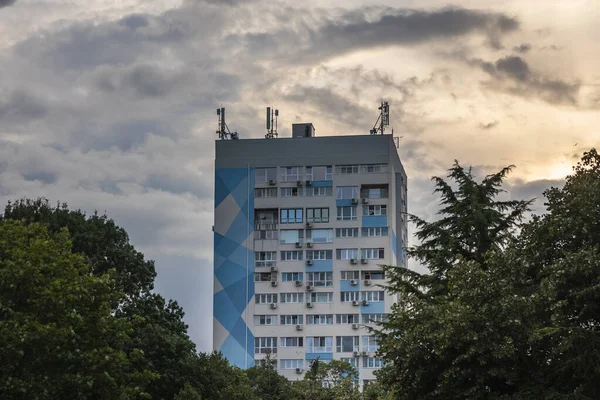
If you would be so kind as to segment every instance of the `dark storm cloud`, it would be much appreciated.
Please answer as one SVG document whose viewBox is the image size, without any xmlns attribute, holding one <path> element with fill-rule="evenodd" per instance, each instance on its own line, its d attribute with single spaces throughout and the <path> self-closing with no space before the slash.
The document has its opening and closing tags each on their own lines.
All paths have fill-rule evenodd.
<svg viewBox="0 0 600 400">
<path fill-rule="evenodd" d="M 0 8 L 1 8 L 5 7 L 10 6 L 16 3 L 16 0 L 0 0 Z"/>
<path fill-rule="evenodd" d="M 33 171 L 31 172 L 23 172 L 23 178 L 27 181 L 39 181 L 45 184 L 51 184 L 56 183 L 58 177 L 55 173 L 47 171 Z"/>
<path fill-rule="evenodd" d="M 139 14 L 133 14 L 122 18 L 119 24 L 127 27 L 134 30 L 139 28 L 144 27 L 149 25 L 149 21 L 147 16 Z"/>
<path fill-rule="evenodd" d="M 488 130 L 492 129 L 498 125 L 500 123 L 497 121 L 491 121 L 493 122 L 485 123 L 480 123 L 479 125 L 480 129 L 484 130 Z"/>
<path fill-rule="evenodd" d="M 526 53 L 530 51 L 532 46 L 528 43 L 522 43 L 521 45 L 513 47 L 513 50 L 520 53 Z"/>
<path fill-rule="evenodd" d="M 494 63 L 478 59 L 464 60 L 469 64 L 480 68 L 495 80 L 487 85 L 491 88 L 506 92 L 523 97 L 537 97 L 551 104 L 563 104 L 576 106 L 578 102 L 577 98 L 581 86 L 579 82 L 570 82 L 557 78 L 547 77 L 531 69 L 526 61 L 518 56 L 506 56 L 495 61 Z"/>
<path fill-rule="evenodd" d="M 4 99 L 0 94 L 0 119 L 4 122 L 19 122 L 43 118 L 48 112 L 47 105 L 40 99 L 24 90 L 18 90 L 13 92 Z"/>
<path fill-rule="evenodd" d="M 415 45 L 434 40 L 453 39 L 473 34 L 481 34 L 498 42 L 502 35 L 517 30 L 520 22 L 509 15 L 456 8 L 450 8 L 434 11 L 403 10 L 386 8 L 375 17 L 365 9 L 349 12 L 337 18 L 328 18 L 322 24 L 323 16 L 316 17 L 314 22 L 307 21 L 294 29 L 281 29 L 275 32 L 246 34 L 241 37 L 229 37 L 231 43 L 242 41 L 251 51 L 263 54 L 276 50 L 296 62 L 312 62 L 321 58 L 326 58 L 361 49 L 395 45 Z"/>
</svg>

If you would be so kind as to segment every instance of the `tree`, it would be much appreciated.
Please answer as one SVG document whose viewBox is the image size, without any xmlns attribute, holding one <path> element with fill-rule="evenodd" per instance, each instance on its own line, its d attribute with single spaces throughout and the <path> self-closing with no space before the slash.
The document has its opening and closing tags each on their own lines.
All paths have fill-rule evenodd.
<svg viewBox="0 0 600 400">
<path fill-rule="evenodd" d="M 391 281 L 388 290 L 400 294 L 401 301 L 393 306 L 391 315 L 378 331 L 380 338 L 380 353 L 388 365 L 377 374 L 383 383 L 394 390 L 398 399 L 439 399 L 492 398 L 512 393 L 519 384 L 520 375 L 527 365 L 521 345 L 527 342 L 527 330 L 520 321 L 528 321 L 532 307 L 528 300 L 530 293 L 524 276 L 512 270 L 506 270 L 504 260 L 499 256 L 514 237 L 515 230 L 529 206 L 530 201 L 499 201 L 495 198 L 501 191 L 502 181 L 513 167 L 506 167 L 499 172 L 485 177 L 481 183 L 476 182 L 471 170 L 465 171 L 456 161 L 448 176 L 455 181 L 456 189 L 441 178 L 435 177 L 436 191 L 441 193 L 441 218 L 433 222 L 427 222 L 417 217 L 411 217 L 418 230 L 417 235 L 422 244 L 408 250 L 408 254 L 430 269 L 427 275 L 391 266 L 383 267 Z M 507 298 L 508 302 L 499 302 L 497 298 Z"/>
<path fill-rule="evenodd" d="M 357 400 L 361 398 L 360 393 L 355 383 L 358 379 L 358 371 L 348 363 L 337 360 L 332 360 L 326 363 L 316 359 L 311 362 L 310 366 L 306 372 L 303 380 L 295 382 L 293 386 L 297 398 L 311 400 L 329 400 L 336 399 Z"/>
<path fill-rule="evenodd" d="M 128 354 L 123 350 L 130 341 L 131 326 L 127 321 L 114 317 L 111 312 L 111 305 L 121 294 L 116 287 L 114 270 L 108 270 L 103 275 L 91 276 L 83 257 L 72 253 L 70 239 L 66 228 L 51 236 L 46 228 L 36 223 L 28 225 L 18 221 L 4 220 L 0 222 L 0 361 L 0 397 L 7 399 L 18 398 L 38 399 L 45 398 L 59 398 L 130 399 L 149 397 L 144 388 L 154 376 L 146 371 L 131 372 L 131 366 L 141 354 L 136 350 Z"/>
<path fill-rule="evenodd" d="M 272 361 L 271 354 L 268 353 L 262 364 L 253 366 L 246 371 L 250 385 L 253 388 L 255 396 L 263 400 L 288 400 L 292 397 L 291 383 L 284 377 L 279 374 L 278 373 Z"/>
<path fill-rule="evenodd" d="M 198 354 L 193 364 L 194 368 L 191 377 L 190 383 L 193 387 L 200 388 L 199 392 L 204 399 L 210 399 L 260 400 L 255 395 L 244 370 L 234 366 L 230 365 L 226 358 L 223 357 L 221 353 L 215 352 L 208 354 Z"/>
</svg>

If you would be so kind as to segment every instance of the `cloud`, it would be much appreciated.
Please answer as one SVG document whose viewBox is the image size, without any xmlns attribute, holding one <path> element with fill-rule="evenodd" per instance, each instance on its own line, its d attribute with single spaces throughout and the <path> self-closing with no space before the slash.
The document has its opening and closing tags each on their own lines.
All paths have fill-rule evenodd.
<svg viewBox="0 0 600 400">
<path fill-rule="evenodd" d="M 480 123 L 479 125 L 480 129 L 485 130 L 493 129 L 495 127 L 500 123 L 497 121 L 492 121 L 488 123 Z"/>
<path fill-rule="evenodd" d="M 16 3 L 16 0 L 0 0 L 0 8 L 7 7 L 12 5 Z"/>
<path fill-rule="evenodd" d="M 5 122 L 14 122 L 19 123 L 23 121 L 42 119 L 48 112 L 47 104 L 44 101 L 27 91 L 21 89 L 13 92 L 4 98 L 0 94 L 0 119 Z"/>
<path fill-rule="evenodd" d="M 518 46 L 514 46 L 512 50 L 520 53 L 526 53 L 530 51 L 532 47 L 531 44 L 527 43 L 523 43 Z"/>
</svg>

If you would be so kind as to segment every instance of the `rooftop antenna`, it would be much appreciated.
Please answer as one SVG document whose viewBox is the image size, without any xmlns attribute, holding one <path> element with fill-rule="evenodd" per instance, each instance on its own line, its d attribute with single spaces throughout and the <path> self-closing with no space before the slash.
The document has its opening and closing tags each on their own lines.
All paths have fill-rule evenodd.
<svg viewBox="0 0 600 400">
<path fill-rule="evenodd" d="M 279 113 L 277 109 L 273 109 L 270 107 L 266 107 L 266 125 L 267 133 L 265 136 L 266 139 L 272 139 L 278 137 L 277 126 L 277 118 Z"/>
<path fill-rule="evenodd" d="M 373 135 L 380 134 L 384 134 L 385 128 L 389 126 L 389 105 L 387 101 L 383 102 L 382 100 L 381 105 L 378 109 L 380 110 L 380 114 L 372 129 L 370 130 L 370 134 Z"/>
<path fill-rule="evenodd" d="M 220 140 L 236 140 L 240 138 L 237 132 L 231 132 L 228 127 L 226 123 L 225 116 L 225 109 L 226 108 L 222 107 L 217 109 L 218 121 L 218 129 L 216 132 Z"/>
</svg>

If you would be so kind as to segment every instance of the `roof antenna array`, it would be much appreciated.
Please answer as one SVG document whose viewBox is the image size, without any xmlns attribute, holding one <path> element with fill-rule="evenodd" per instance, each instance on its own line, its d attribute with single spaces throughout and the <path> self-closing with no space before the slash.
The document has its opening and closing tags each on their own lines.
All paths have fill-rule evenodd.
<svg viewBox="0 0 600 400">
<path fill-rule="evenodd" d="M 267 133 L 265 136 L 266 139 L 272 139 L 278 137 L 277 126 L 277 118 L 279 113 L 277 109 L 271 109 L 271 107 L 266 107 L 266 125 Z"/>
<path fill-rule="evenodd" d="M 218 121 L 218 129 L 216 132 L 220 140 L 236 140 L 240 138 L 237 132 L 230 132 L 230 131 L 226 123 L 225 116 L 225 108 L 224 107 L 217 109 Z"/>
<path fill-rule="evenodd" d="M 384 134 L 385 128 L 389 126 L 389 105 L 387 101 L 385 102 L 381 102 L 381 106 L 378 109 L 380 110 L 380 114 L 372 129 L 370 130 L 370 134 L 373 135 L 380 134 Z"/>
</svg>

